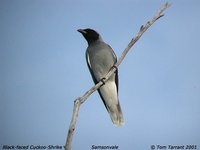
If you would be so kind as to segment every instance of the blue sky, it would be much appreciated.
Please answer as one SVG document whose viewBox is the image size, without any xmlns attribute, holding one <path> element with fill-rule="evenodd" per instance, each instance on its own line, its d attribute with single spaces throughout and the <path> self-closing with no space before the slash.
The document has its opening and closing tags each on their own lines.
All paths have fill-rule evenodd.
<svg viewBox="0 0 200 150">
<path fill-rule="evenodd" d="M 98 31 L 106 42 L 114 49 L 118 58 L 130 40 L 138 31 L 141 25 L 146 23 L 166 1 L 160 0 L 149 1 L 145 0 L 105 1 L 83 1 L 61 0 L 57 1 L 51 0 L 0 0 L 0 74 L 0 145 L 50 145 L 64 145 L 73 109 L 73 102 L 77 97 L 81 96 L 92 86 L 93 82 L 86 64 L 85 55 L 87 44 L 85 40 L 76 30 L 89 27 Z M 71 149 L 91 149 L 92 145 L 118 145 L 120 149 L 150 149 L 151 145 L 185 145 L 190 144 L 200 146 L 200 44 L 199 40 L 200 30 L 200 2 L 196 0 L 190 1 L 184 0 L 182 1 L 170 1 L 173 6 L 165 11 L 165 16 L 152 25 L 131 50 L 119 68 L 119 97 L 125 120 L 125 124 L 122 128 L 118 128 L 113 125 L 105 108 L 97 92 L 90 96 L 88 100 L 81 106 Z"/>
</svg>

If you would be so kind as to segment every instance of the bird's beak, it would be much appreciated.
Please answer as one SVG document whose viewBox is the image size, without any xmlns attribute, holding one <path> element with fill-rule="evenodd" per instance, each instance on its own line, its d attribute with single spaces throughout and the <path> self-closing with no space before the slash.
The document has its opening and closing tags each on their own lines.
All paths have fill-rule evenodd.
<svg viewBox="0 0 200 150">
<path fill-rule="evenodd" d="M 88 33 L 86 31 L 82 29 L 78 29 L 77 31 L 83 34 L 84 34 Z"/>
</svg>

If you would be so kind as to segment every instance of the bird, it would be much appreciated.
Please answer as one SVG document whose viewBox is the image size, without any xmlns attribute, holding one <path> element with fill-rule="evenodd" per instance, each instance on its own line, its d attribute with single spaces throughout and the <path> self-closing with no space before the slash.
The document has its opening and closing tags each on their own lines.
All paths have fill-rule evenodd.
<svg viewBox="0 0 200 150">
<path fill-rule="evenodd" d="M 93 29 L 87 28 L 85 29 L 78 29 L 77 31 L 81 33 L 86 40 L 88 44 L 88 46 L 86 50 L 86 57 L 87 65 L 88 67 L 94 82 L 96 85 L 100 80 L 104 83 L 98 90 L 100 96 L 107 110 L 114 125 L 118 126 L 119 127 L 124 125 L 124 120 L 123 115 L 118 96 L 118 83 L 119 85 L 118 78 L 118 71 L 116 67 L 116 70 L 106 82 L 103 82 L 103 80 L 106 75 L 114 65 L 117 61 L 117 58 L 113 50 L 109 45 L 104 42 L 100 34 L 96 31 Z"/>
</svg>

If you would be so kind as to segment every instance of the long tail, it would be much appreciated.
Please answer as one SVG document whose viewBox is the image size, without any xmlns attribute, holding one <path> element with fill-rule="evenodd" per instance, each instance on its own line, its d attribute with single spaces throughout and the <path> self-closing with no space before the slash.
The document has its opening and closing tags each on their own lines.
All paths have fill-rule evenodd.
<svg viewBox="0 0 200 150">
<path fill-rule="evenodd" d="M 118 98 L 117 90 L 115 82 L 110 81 L 106 81 L 108 82 L 99 89 L 99 93 L 109 114 L 113 123 L 117 126 L 122 126 L 124 123 L 123 115 L 122 112 Z"/>
<path fill-rule="evenodd" d="M 107 107 L 107 109 L 110 115 L 112 121 L 115 125 L 119 127 L 124 125 L 124 120 L 121 108 L 118 100 L 118 104 L 114 106 L 112 106 L 112 108 Z"/>
</svg>

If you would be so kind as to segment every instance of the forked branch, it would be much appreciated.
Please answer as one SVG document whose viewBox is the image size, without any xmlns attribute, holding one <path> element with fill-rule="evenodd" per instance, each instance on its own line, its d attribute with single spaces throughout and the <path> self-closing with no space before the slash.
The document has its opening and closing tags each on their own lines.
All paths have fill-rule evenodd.
<svg viewBox="0 0 200 150">
<path fill-rule="evenodd" d="M 112 67 L 109 72 L 105 77 L 104 82 L 106 82 L 110 77 L 116 70 L 116 69 L 121 63 L 125 57 L 128 52 L 131 48 L 139 39 L 148 28 L 156 21 L 160 18 L 164 16 L 163 12 L 172 5 L 168 4 L 170 3 L 165 3 L 159 10 L 151 20 L 146 23 L 146 24 L 141 26 L 139 31 L 137 35 L 132 39 L 126 48 L 123 52 L 121 56 L 114 66 L 116 67 Z M 74 102 L 74 106 L 73 113 L 69 128 L 68 133 L 67 139 L 66 141 L 65 150 L 71 150 L 71 146 L 73 135 L 75 128 L 76 123 L 78 116 L 79 109 L 81 105 L 82 104 L 86 101 L 89 96 L 99 88 L 104 83 L 101 81 L 98 83 L 90 89 L 81 97 L 77 98 Z"/>
</svg>

